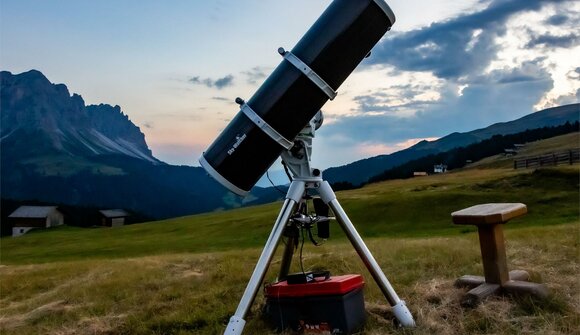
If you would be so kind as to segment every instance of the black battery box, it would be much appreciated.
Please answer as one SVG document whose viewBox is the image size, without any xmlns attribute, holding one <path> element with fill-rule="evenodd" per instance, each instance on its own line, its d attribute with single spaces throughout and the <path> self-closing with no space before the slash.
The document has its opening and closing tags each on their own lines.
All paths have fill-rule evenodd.
<svg viewBox="0 0 580 335">
<path fill-rule="evenodd" d="M 364 281 L 361 275 L 344 275 L 325 278 L 318 278 L 312 282 L 297 284 L 288 284 L 286 280 L 267 286 L 265 290 L 266 298 L 265 314 L 278 331 L 289 329 L 305 334 L 349 334 L 357 330 L 363 325 L 365 318 L 364 297 L 363 293 Z"/>
</svg>

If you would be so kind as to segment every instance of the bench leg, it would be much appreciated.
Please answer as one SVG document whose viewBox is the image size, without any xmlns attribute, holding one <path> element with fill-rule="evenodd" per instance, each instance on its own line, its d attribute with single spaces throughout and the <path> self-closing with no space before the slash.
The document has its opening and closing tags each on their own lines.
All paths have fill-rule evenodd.
<svg viewBox="0 0 580 335">
<path fill-rule="evenodd" d="M 511 280 L 503 284 L 502 289 L 509 294 L 516 295 L 516 296 L 523 295 L 531 295 L 543 299 L 547 298 L 549 294 L 549 290 L 545 284 L 532 283 L 525 281 L 517 281 Z"/>
<path fill-rule="evenodd" d="M 455 287 L 464 287 L 473 288 L 485 283 L 485 277 L 481 276 L 469 275 L 464 275 L 456 280 L 454 284 Z M 529 281 L 529 275 L 527 271 L 521 270 L 513 270 L 509 272 L 509 277 L 510 281 Z"/>
<path fill-rule="evenodd" d="M 506 253 L 502 225 L 500 224 L 493 225 L 478 225 L 478 231 L 485 279 L 486 283 L 501 285 L 509 280 L 509 274 L 507 268 Z"/>
<path fill-rule="evenodd" d="M 489 296 L 493 294 L 499 293 L 501 289 L 500 285 L 494 284 L 483 283 L 468 292 L 462 299 L 461 304 L 464 307 L 474 307 L 480 303 L 484 299 Z"/>
</svg>

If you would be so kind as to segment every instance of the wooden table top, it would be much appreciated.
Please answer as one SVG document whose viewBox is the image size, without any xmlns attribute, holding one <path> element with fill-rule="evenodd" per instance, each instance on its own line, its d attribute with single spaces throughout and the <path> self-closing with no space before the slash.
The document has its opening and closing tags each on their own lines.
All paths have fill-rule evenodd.
<svg viewBox="0 0 580 335">
<path fill-rule="evenodd" d="M 484 204 L 477 205 L 451 213 L 453 223 L 460 225 L 477 225 L 500 224 L 505 223 L 511 219 L 527 214 L 527 208 L 525 204 L 519 203 L 490 203 Z"/>
</svg>

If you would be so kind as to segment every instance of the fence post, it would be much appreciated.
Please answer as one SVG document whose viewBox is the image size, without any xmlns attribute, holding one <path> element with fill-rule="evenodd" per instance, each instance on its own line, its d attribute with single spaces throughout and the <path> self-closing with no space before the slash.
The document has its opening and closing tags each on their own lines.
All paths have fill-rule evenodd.
<svg viewBox="0 0 580 335">
<path fill-rule="evenodd" d="M 569 150 L 569 164 L 572 165 L 573 163 L 573 155 L 572 150 Z"/>
</svg>

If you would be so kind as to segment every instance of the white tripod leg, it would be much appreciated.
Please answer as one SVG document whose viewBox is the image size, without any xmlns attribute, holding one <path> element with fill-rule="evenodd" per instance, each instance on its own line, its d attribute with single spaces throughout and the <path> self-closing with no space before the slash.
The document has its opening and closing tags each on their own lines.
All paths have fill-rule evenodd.
<svg viewBox="0 0 580 335">
<path fill-rule="evenodd" d="M 407 327 L 414 327 L 415 323 L 411 314 L 406 306 L 404 301 L 400 299 L 384 274 L 368 248 L 336 198 L 333 190 L 327 181 L 323 181 L 318 189 L 320 197 L 331 208 L 335 215 L 338 222 L 365 265 L 373 277 L 375 281 L 390 304 L 393 308 L 393 313 L 402 326 Z"/>
<path fill-rule="evenodd" d="M 275 253 L 277 245 L 281 238 L 286 225 L 291 216 L 294 212 L 296 205 L 303 196 L 305 189 L 305 183 L 300 181 L 293 181 L 289 189 L 279 215 L 275 223 L 272 231 L 266 243 L 242 297 L 235 313 L 230 319 L 225 331 L 223 335 L 241 335 L 245 324 L 245 318 L 249 311 L 268 269 L 270 263 Z"/>
</svg>

